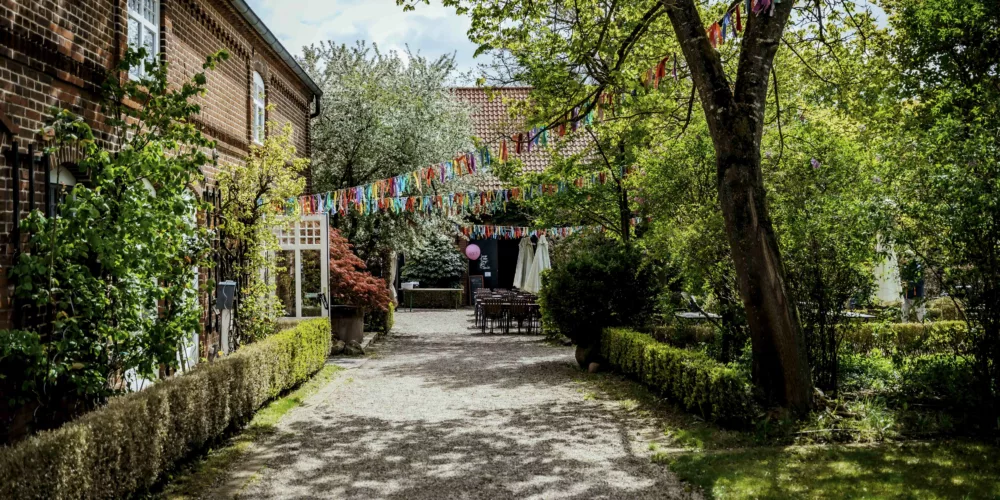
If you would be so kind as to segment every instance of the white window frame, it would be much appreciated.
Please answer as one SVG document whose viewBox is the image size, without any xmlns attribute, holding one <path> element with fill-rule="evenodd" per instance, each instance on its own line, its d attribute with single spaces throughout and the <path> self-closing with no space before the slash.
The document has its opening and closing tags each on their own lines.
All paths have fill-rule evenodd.
<svg viewBox="0 0 1000 500">
<path fill-rule="evenodd" d="M 259 145 L 263 145 L 265 133 L 266 88 L 262 76 L 255 70 L 252 75 L 251 96 L 251 107 L 252 111 L 251 122 L 251 134 L 253 142 Z"/>
<path fill-rule="evenodd" d="M 321 292 L 329 300 L 328 290 L 329 276 L 329 220 L 327 214 L 301 216 L 292 226 L 286 229 L 278 228 L 275 233 L 279 241 L 279 251 L 294 251 L 295 265 L 294 273 L 295 291 L 295 315 L 281 318 L 285 320 L 306 319 L 311 317 L 304 317 L 302 313 L 302 307 L 305 297 L 302 288 L 302 268 L 303 264 L 302 255 L 302 250 L 320 250 Z M 327 309 L 320 306 L 320 317 L 328 317 Z"/>
<path fill-rule="evenodd" d="M 149 48 L 151 53 L 147 56 L 154 61 L 160 52 L 159 21 L 160 0 L 127 0 L 127 28 L 129 33 L 133 24 L 137 26 L 138 36 L 137 45 L 133 45 L 134 49 L 145 47 Z M 144 68 L 136 67 L 131 69 L 129 74 L 131 78 L 138 78 L 144 76 Z M 141 10 L 148 5 L 152 10 L 152 20 Z M 148 30 L 152 32 L 152 43 L 147 47 L 146 40 Z M 128 39 L 127 43 L 132 44 L 132 40 Z"/>
</svg>

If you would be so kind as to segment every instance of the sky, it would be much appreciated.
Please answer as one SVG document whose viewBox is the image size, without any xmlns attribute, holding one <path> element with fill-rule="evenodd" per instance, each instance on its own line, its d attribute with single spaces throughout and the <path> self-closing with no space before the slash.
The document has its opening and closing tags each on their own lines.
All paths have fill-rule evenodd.
<svg viewBox="0 0 1000 500">
<path fill-rule="evenodd" d="M 442 54 L 454 53 L 459 72 L 471 71 L 483 58 L 472 60 L 476 46 L 465 36 L 471 22 L 467 17 L 456 15 L 453 9 L 441 6 L 439 1 L 432 0 L 431 5 L 418 5 L 416 11 L 406 12 L 392 0 L 247 0 L 248 4 L 293 55 L 301 56 L 303 46 L 326 40 L 352 45 L 358 40 L 377 43 L 381 51 L 396 50 L 404 54 L 406 46 L 428 58 L 436 58 Z"/>
</svg>

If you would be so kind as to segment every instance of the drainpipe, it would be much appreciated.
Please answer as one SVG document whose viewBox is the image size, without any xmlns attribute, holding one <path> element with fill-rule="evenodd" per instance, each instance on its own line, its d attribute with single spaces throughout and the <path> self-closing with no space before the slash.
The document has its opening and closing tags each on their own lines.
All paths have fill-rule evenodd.
<svg viewBox="0 0 1000 500">
<path fill-rule="evenodd" d="M 315 108 L 314 112 L 310 114 L 310 118 L 315 118 L 319 116 L 321 112 L 321 103 L 320 96 L 318 95 L 314 95 Z"/>
</svg>

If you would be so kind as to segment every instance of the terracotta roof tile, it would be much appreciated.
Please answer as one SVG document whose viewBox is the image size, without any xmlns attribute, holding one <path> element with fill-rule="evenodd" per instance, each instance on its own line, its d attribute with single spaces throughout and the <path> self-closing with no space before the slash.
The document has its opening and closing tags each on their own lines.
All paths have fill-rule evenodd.
<svg viewBox="0 0 1000 500">
<path fill-rule="evenodd" d="M 522 122 L 512 121 L 509 110 L 516 102 L 528 99 L 532 87 L 507 87 L 494 89 L 490 93 L 486 89 L 475 87 L 457 87 L 450 90 L 462 102 L 469 106 L 475 134 L 489 145 L 495 156 L 498 157 L 502 138 L 507 138 L 509 158 L 519 158 L 523 164 L 523 172 L 539 173 L 544 171 L 549 164 L 549 151 L 539 146 L 533 146 L 531 152 L 523 151 L 518 155 L 514 139 L 518 133 L 527 133 Z M 585 150 L 587 143 L 586 138 L 578 137 L 571 140 L 563 150 L 564 154 L 575 154 Z M 500 182 L 492 175 L 484 175 L 478 184 L 481 189 L 496 189 L 502 187 Z"/>
</svg>

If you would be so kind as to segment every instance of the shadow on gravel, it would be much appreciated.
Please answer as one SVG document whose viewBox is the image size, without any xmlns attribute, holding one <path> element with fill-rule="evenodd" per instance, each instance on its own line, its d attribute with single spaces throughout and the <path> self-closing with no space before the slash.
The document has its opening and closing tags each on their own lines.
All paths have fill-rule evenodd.
<svg viewBox="0 0 1000 500">
<path fill-rule="evenodd" d="M 534 337 L 514 336 L 473 337 L 456 336 L 432 338 L 421 337 L 418 342 L 399 341 L 393 348 L 405 353 L 405 358 L 383 368 L 382 372 L 391 377 L 417 377 L 423 379 L 423 385 L 446 389 L 463 389 L 479 386 L 491 386 L 503 388 L 562 385 L 570 384 L 576 371 L 572 348 L 548 346 L 543 340 Z"/>
<path fill-rule="evenodd" d="M 610 432 L 627 450 L 627 430 L 604 415 L 596 415 L 582 404 L 564 405 L 558 409 L 536 407 L 530 411 L 482 412 L 460 420 L 394 422 L 382 419 L 356 418 L 322 423 L 296 423 L 290 426 L 290 431 L 261 451 L 273 473 L 280 469 L 284 485 L 294 485 L 291 490 L 254 492 L 257 496 L 417 499 L 457 498 L 602 498 L 629 499 L 682 497 L 687 496 L 664 471 L 651 468 L 648 458 L 627 455 L 615 461 L 595 460 L 585 454 L 573 457 L 567 450 L 585 450 L 589 441 L 608 438 Z M 510 431 L 499 435 L 476 430 L 475 421 L 478 417 L 507 418 Z"/>
</svg>

